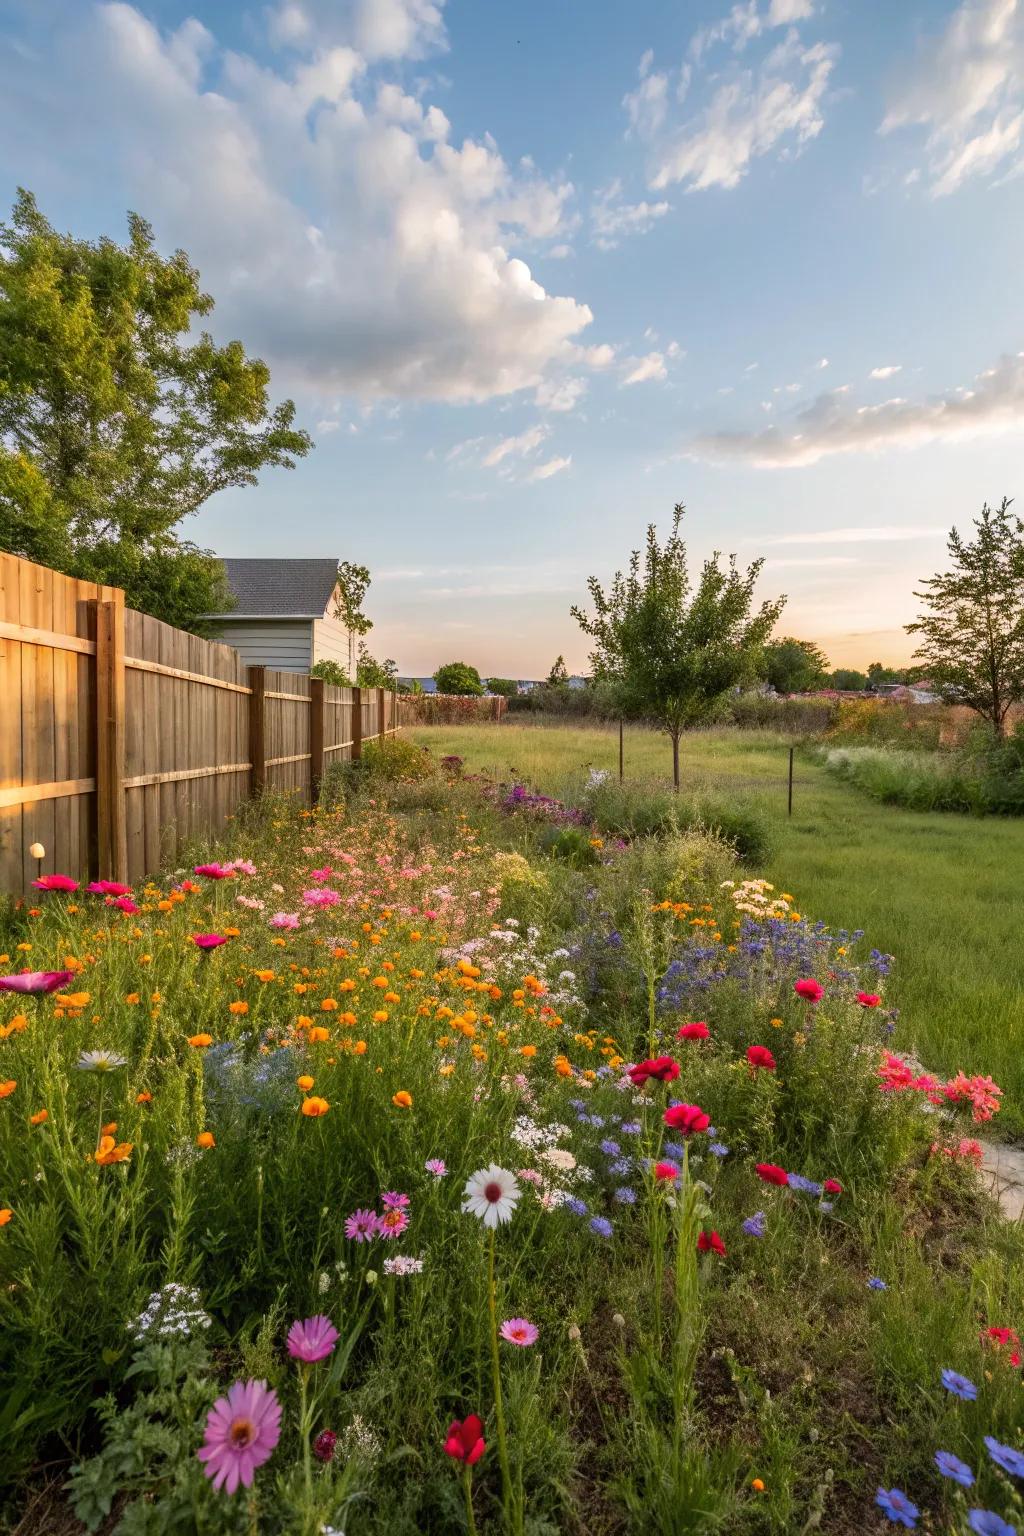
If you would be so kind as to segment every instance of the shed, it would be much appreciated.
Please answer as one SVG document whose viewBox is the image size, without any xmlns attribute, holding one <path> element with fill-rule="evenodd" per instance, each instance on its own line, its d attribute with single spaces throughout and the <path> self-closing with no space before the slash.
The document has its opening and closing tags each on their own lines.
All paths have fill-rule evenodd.
<svg viewBox="0 0 1024 1536">
<path fill-rule="evenodd" d="M 352 678 L 356 667 L 356 638 L 338 615 L 338 559 L 226 558 L 222 561 L 237 605 L 229 612 L 204 615 L 224 642 L 237 649 L 247 664 L 305 673 L 320 660 L 334 661 Z"/>
</svg>

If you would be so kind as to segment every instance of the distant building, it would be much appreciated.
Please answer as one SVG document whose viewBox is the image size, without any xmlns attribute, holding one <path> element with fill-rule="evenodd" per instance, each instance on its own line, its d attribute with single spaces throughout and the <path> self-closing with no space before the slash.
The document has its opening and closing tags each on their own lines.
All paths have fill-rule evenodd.
<svg viewBox="0 0 1024 1536">
<path fill-rule="evenodd" d="M 337 559 L 231 558 L 224 560 L 229 585 L 237 604 L 230 612 L 203 615 L 216 628 L 219 638 L 239 651 L 247 665 L 263 664 L 273 669 L 306 673 L 321 659 L 338 663 L 351 679 L 356 669 L 356 638 L 337 615 Z"/>
</svg>

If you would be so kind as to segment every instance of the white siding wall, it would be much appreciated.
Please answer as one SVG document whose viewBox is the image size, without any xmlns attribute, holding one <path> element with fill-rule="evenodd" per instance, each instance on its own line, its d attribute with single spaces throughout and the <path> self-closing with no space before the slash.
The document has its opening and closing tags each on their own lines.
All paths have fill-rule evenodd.
<svg viewBox="0 0 1024 1536">
<path fill-rule="evenodd" d="M 335 661 L 344 668 L 351 679 L 354 675 L 356 662 L 355 649 L 355 638 L 342 622 L 332 617 L 325 618 L 313 621 L 313 663 L 323 660 Z"/>
<path fill-rule="evenodd" d="M 307 673 L 311 667 L 312 631 L 315 620 L 266 620 L 241 618 L 237 620 L 221 620 L 218 627 L 219 637 L 227 644 L 238 650 L 247 665 L 263 665 L 275 669 Z"/>
</svg>

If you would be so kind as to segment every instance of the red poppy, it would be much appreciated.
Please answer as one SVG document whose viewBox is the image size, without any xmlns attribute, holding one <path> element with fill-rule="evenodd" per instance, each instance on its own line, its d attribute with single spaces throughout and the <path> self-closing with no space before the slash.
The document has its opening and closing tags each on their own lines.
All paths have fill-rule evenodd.
<svg viewBox="0 0 1024 1536">
<path fill-rule="evenodd" d="M 674 1180 L 679 1176 L 679 1169 L 675 1164 L 663 1161 L 655 1163 L 653 1171 L 656 1179 L 669 1181 Z"/>
<path fill-rule="evenodd" d="M 68 876 L 60 874 L 53 874 L 40 877 L 32 882 L 33 886 L 44 891 L 52 891 L 68 893 L 78 890 L 78 882 Z"/>
<path fill-rule="evenodd" d="M 694 1105 L 680 1104 L 666 1109 L 663 1116 L 664 1124 L 686 1135 L 705 1131 L 710 1123 L 710 1116 L 699 1107 Z"/>
<path fill-rule="evenodd" d="M 810 978 L 798 979 L 794 984 L 794 991 L 796 995 L 806 1001 L 814 1003 L 818 1002 L 824 994 L 824 989 L 819 982 Z"/>
<path fill-rule="evenodd" d="M 777 1165 L 769 1163 L 758 1163 L 755 1168 L 759 1177 L 766 1183 L 782 1187 L 788 1186 L 788 1174 L 784 1169 Z"/>
<path fill-rule="evenodd" d="M 642 1086 L 651 1078 L 664 1082 L 674 1081 L 679 1075 L 679 1066 L 670 1056 L 662 1056 L 657 1058 L 649 1058 L 631 1067 L 628 1073 L 630 1080 L 637 1086 Z"/>
<path fill-rule="evenodd" d="M 683 1040 L 700 1040 L 709 1038 L 710 1031 L 706 1023 L 701 1021 L 684 1024 L 677 1032 L 677 1038 Z"/>
<path fill-rule="evenodd" d="M 477 1415 L 468 1415 L 464 1421 L 452 1421 L 443 1449 L 447 1455 L 470 1466 L 474 1465 L 482 1456 L 485 1450 L 485 1442 L 482 1436 L 483 1424 Z"/>
<path fill-rule="evenodd" d="M 753 1045 L 747 1048 L 746 1057 L 752 1068 L 772 1071 L 776 1070 L 776 1061 L 771 1051 L 766 1047 L 758 1045 Z"/>
<path fill-rule="evenodd" d="M 829 1178 L 823 1182 L 823 1189 L 825 1193 L 832 1195 L 838 1195 L 843 1193 L 843 1187 L 839 1181 L 833 1178 Z"/>
<path fill-rule="evenodd" d="M 724 1258 L 726 1255 L 726 1249 L 723 1241 L 717 1231 L 707 1232 L 702 1230 L 697 1239 L 697 1247 L 699 1252 L 715 1252 Z"/>
<path fill-rule="evenodd" d="M 856 1000 L 863 1008 L 875 1008 L 881 1004 L 881 996 L 861 991 L 856 994 Z"/>
</svg>

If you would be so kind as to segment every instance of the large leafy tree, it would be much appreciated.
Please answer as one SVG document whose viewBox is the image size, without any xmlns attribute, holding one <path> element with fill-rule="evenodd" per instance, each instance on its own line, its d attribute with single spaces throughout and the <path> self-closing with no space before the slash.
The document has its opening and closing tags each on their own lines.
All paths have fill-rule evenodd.
<svg viewBox="0 0 1024 1536">
<path fill-rule="evenodd" d="M 963 538 L 954 527 L 947 542 L 952 568 L 922 582 L 924 590 L 916 593 L 928 610 L 906 629 L 921 640 L 914 654 L 919 676 L 926 676 L 947 701 L 965 704 L 985 719 L 997 735 L 1003 735 L 1010 705 L 1024 697 L 1024 523 L 1010 511 L 1012 502 L 1005 498 L 997 509 L 985 504 L 974 522 L 975 538 Z"/>
<path fill-rule="evenodd" d="M 438 693 L 448 695 L 479 696 L 485 692 L 478 670 L 471 665 L 461 661 L 452 661 L 439 667 L 433 675 Z"/>
<path fill-rule="evenodd" d="M 754 588 L 764 561 L 758 559 L 743 574 L 732 556 L 723 568 L 719 551 L 705 561 L 696 586 L 689 576 L 686 547 L 679 531 L 685 508 L 678 503 L 669 539 L 660 547 L 654 525 L 648 527 L 645 553 L 633 551 L 627 573 L 617 572 L 607 594 L 596 576 L 587 581 L 595 613 L 590 615 L 574 605 L 572 615 L 596 644 L 591 659 L 595 679 L 613 681 L 625 711 L 652 721 L 670 736 L 673 752 L 673 781 L 679 788 L 679 741 L 683 730 L 707 720 L 725 694 L 757 675 L 764 648 L 786 600 L 765 601 L 752 613 Z"/>
<path fill-rule="evenodd" d="M 829 672 L 828 657 L 812 642 L 787 636 L 773 641 L 765 647 L 763 665 L 764 677 L 779 694 L 808 692 L 825 686 Z"/>
<path fill-rule="evenodd" d="M 269 465 L 290 467 L 312 446 L 308 434 L 295 428 L 293 403 L 269 404 L 269 370 L 236 340 L 219 347 L 207 332 L 192 333 L 193 323 L 214 308 L 185 252 L 164 259 L 155 251 L 151 227 L 131 214 L 126 247 L 106 238 L 93 242 L 58 233 L 40 212 L 31 193 L 20 191 L 9 224 L 0 224 L 0 547 L 72 574 L 123 585 L 131 604 L 183 627 L 199 628 L 198 615 L 228 607 L 221 562 L 177 536 L 178 525 L 220 489 L 255 484 L 259 471 Z"/>
</svg>

